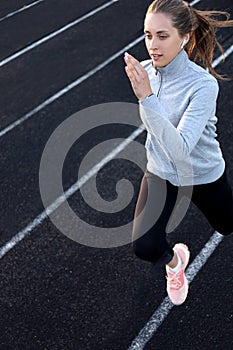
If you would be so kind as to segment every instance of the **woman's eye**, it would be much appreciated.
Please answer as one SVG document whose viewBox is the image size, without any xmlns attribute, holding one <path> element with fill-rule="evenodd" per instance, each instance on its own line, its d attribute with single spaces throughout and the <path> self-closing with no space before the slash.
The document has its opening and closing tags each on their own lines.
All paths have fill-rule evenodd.
<svg viewBox="0 0 233 350">
<path fill-rule="evenodd" d="M 149 34 L 145 34 L 145 38 L 147 39 L 151 39 L 153 37 Z"/>
<path fill-rule="evenodd" d="M 167 39 L 167 36 L 161 35 L 160 34 L 159 39 L 163 40 Z"/>
</svg>

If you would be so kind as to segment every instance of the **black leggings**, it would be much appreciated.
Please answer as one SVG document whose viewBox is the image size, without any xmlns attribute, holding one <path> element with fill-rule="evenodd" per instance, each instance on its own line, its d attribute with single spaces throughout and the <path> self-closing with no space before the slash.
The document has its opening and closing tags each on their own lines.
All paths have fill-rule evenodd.
<svg viewBox="0 0 233 350">
<path fill-rule="evenodd" d="M 233 232 L 233 203 L 232 192 L 227 180 L 225 171 L 219 179 L 212 183 L 200 185 L 195 185 L 192 187 L 181 187 L 175 186 L 170 183 L 147 171 L 146 171 L 142 180 L 138 199 L 135 211 L 135 215 L 133 229 L 133 248 L 136 255 L 141 259 L 153 262 L 161 259 L 166 265 L 173 257 L 173 251 L 166 239 L 167 228 L 169 220 L 175 213 L 174 208 L 178 208 L 178 217 L 179 215 L 179 204 L 181 198 L 187 194 L 191 200 L 201 211 L 215 230 L 224 235 L 227 235 Z"/>
</svg>

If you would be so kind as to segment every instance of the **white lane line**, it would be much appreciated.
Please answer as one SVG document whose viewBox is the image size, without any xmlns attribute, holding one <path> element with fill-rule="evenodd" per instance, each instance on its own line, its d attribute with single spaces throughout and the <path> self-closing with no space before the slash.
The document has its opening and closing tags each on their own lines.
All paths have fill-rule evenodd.
<svg viewBox="0 0 233 350">
<path fill-rule="evenodd" d="M 62 196 L 57 199 L 47 208 L 40 214 L 30 223 L 23 229 L 14 236 L 5 245 L 0 248 L 0 259 L 18 243 L 28 235 L 48 217 L 47 213 L 51 213 L 63 203 L 66 198 Z M 132 141 L 145 130 L 144 126 L 140 125 L 132 134 L 115 149 L 106 156 L 101 162 L 97 164 L 89 171 L 77 182 L 73 185 L 65 192 L 65 196 L 69 197 L 73 194 L 82 186 L 93 176 L 99 171 L 99 169 L 112 159 L 128 145 Z M 217 58 L 213 63 L 214 68 L 222 61 Z M 225 56 L 229 55 L 232 50 L 228 49 Z"/>
<path fill-rule="evenodd" d="M 30 8 L 33 6 L 34 6 L 43 1 L 46 1 L 44 0 L 39 0 L 37 1 L 36 1 L 30 4 L 26 5 L 19 9 L 6 15 L 5 16 L 0 18 L 0 21 L 2 21 L 17 14 Z"/>
<path fill-rule="evenodd" d="M 214 60 L 216 61 L 213 62 L 213 66 L 214 68 L 224 60 L 224 58 L 227 58 L 233 51 L 233 45 L 231 45 L 225 52 L 223 56 L 221 56 Z"/>
<path fill-rule="evenodd" d="M 15 59 L 29 51 L 44 43 L 54 37 L 60 34 L 74 26 L 78 24 L 106 8 L 119 1 L 120 0 L 112 0 L 95 9 L 84 15 L 76 20 L 53 32 L 39 40 L 34 42 L 28 46 L 19 51 L 18 51 L 12 55 L 11 55 L 0 61 L 0 67 L 1 67 Z"/>
<path fill-rule="evenodd" d="M 116 156 L 123 150 L 138 136 L 145 130 L 142 124 L 134 132 L 130 134 L 130 136 L 123 141 L 113 150 L 105 157 L 98 163 L 93 167 L 74 184 L 68 189 L 40 214 L 30 223 L 23 229 L 10 239 L 5 245 L 0 248 L 0 259 L 12 249 L 18 243 L 31 233 L 33 229 L 37 227 L 52 213 L 63 203 L 79 189 L 92 177 L 106 164 Z"/>
<path fill-rule="evenodd" d="M 98 65 L 93 69 L 68 85 L 47 99 L 42 103 L 33 109 L 23 116 L 16 120 L 16 121 L 0 131 L 0 137 L 4 136 L 5 135 L 19 125 L 53 102 L 58 99 L 63 95 L 65 94 L 92 76 L 100 70 L 102 69 L 121 55 L 126 51 L 128 50 L 140 42 L 144 39 L 144 35 L 142 35 L 142 36 L 132 42 L 113 55 L 105 61 L 102 63 Z"/>
<path fill-rule="evenodd" d="M 71 90 L 76 87 L 84 81 L 86 80 L 102 69 L 117 58 L 126 51 L 133 47 L 139 43 L 143 40 L 144 40 L 144 35 L 142 35 L 132 42 L 113 55 L 108 59 L 102 63 L 97 66 L 93 69 L 76 80 L 71 83 L 67 86 L 60 90 L 58 92 L 51 96 L 42 103 L 27 113 L 23 116 L 17 119 L 17 120 L 0 131 L 0 138 L 21 124 L 25 121 L 33 116 L 38 112 Z M 202 0 L 197 0 L 198 2 Z"/>
<path fill-rule="evenodd" d="M 145 346 L 148 342 L 154 335 L 165 319 L 174 306 L 168 297 L 165 297 L 163 301 L 158 308 L 151 317 L 145 326 L 134 340 L 128 350 L 143 350 Z M 189 283 L 191 283 L 200 270 L 205 264 L 215 250 L 223 239 L 223 236 L 216 232 L 210 237 L 210 238 L 198 255 L 195 258 L 186 271 L 186 273 Z"/>
<path fill-rule="evenodd" d="M 202 0 L 195 0 L 191 2 L 190 5 L 193 6 Z"/>
</svg>

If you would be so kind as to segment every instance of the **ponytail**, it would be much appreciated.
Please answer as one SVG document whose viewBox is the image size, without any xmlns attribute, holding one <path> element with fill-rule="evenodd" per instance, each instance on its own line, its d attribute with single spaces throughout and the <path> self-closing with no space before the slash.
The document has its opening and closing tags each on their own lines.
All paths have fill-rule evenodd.
<svg viewBox="0 0 233 350">
<path fill-rule="evenodd" d="M 195 18 L 195 26 L 193 29 L 189 42 L 186 46 L 186 50 L 188 54 L 189 58 L 196 62 L 197 61 L 201 63 L 203 67 L 208 69 L 211 74 L 218 79 L 226 79 L 216 72 L 212 65 L 215 46 L 219 49 L 222 55 L 224 61 L 224 51 L 216 36 L 216 31 L 218 28 L 227 27 L 233 26 L 233 21 L 229 20 L 230 14 L 226 12 L 220 11 L 202 11 L 194 9 L 189 6 Z M 217 17 L 220 16 L 225 16 L 226 20 L 218 20 Z"/>
</svg>

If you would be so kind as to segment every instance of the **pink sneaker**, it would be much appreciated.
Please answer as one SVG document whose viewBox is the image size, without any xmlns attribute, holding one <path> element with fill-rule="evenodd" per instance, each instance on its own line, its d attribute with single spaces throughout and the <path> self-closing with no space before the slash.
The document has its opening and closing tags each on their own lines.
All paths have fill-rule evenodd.
<svg viewBox="0 0 233 350">
<path fill-rule="evenodd" d="M 184 272 L 185 272 L 186 265 L 187 267 L 189 261 L 190 253 L 187 246 L 181 243 L 179 243 L 174 246 L 173 250 L 178 254 L 182 261 L 182 265 L 180 269 L 175 273 L 173 273 L 170 269 L 168 265 L 166 265 L 167 279 L 167 292 L 169 297 L 174 305 L 181 305 L 185 300 L 187 296 L 188 292 L 188 282 Z"/>
</svg>

